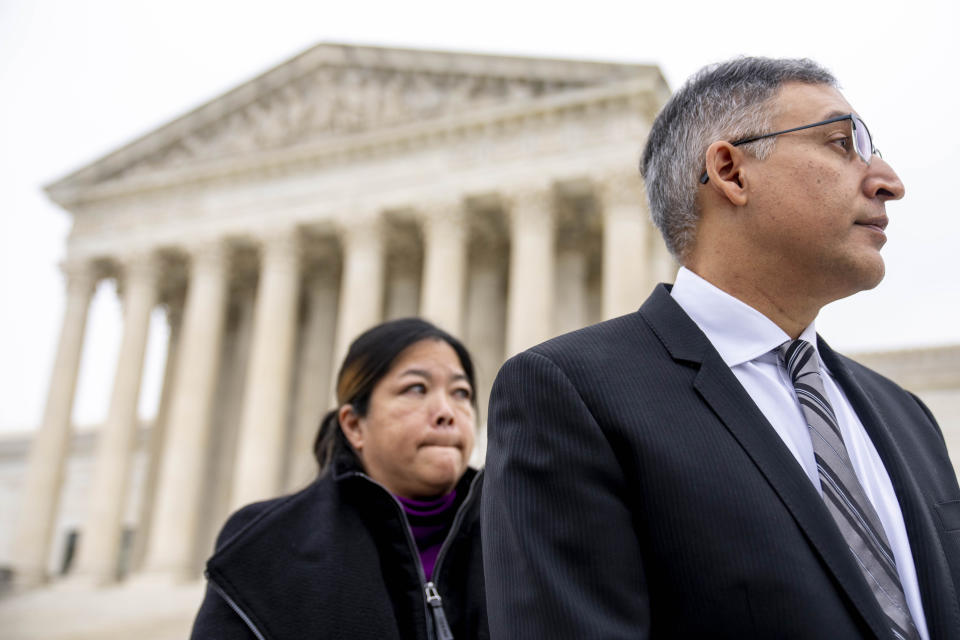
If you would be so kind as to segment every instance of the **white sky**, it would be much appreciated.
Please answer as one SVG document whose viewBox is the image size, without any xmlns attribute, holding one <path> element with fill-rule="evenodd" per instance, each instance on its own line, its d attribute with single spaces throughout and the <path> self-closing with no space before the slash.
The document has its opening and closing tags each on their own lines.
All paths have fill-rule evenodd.
<svg viewBox="0 0 960 640">
<path fill-rule="evenodd" d="M 831 305 L 819 316 L 818 329 L 836 348 L 853 351 L 960 342 L 960 287 L 957 282 L 957 158 L 960 154 L 960 92 L 958 85 L 960 10 L 953 0 L 886 1 L 868 0 L 777 3 L 768 0 L 661 2 L 594 0 L 576 3 L 489 0 L 482 2 L 415 0 L 291 1 L 168 0 L 151 3 L 115 0 L 0 0 L 0 432 L 33 428 L 41 418 L 63 310 L 63 282 L 56 264 L 62 258 L 71 217 L 47 200 L 41 187 L 319 42 L 326 41 L 659 64 L 673 88 L 702 65 L 739 54 L 813 57 L 836 73 L 847 97 L 867 122 L 880 148 L 906 184 L 907 198 L 888 206 L 887 278 L 877 289 Z M 120 311 L 111 285 L 102 285 L 91 308 L 74 412 L 79 424 L 99 423 L 106 414 L 120 336 Z M 150 344 L 140 414 L 154 413 L 162 360 L 163 330 L 157 316 Z"/>
</svg>

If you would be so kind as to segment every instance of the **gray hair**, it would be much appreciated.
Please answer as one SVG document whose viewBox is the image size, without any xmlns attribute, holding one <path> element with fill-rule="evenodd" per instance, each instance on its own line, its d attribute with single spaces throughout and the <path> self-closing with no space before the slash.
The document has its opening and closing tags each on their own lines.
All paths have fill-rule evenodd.
<svg viewBox="0 0 960 640">
<path fill-rule="evenodd" d="M 645 182 L 653 222 L 659 228 L 671 253 L 682 262 L 693 246 L 699 213 L 696 201 L 699 178 L 704 170 L 704 158 L 707 147 L 717 140 L 732 140 L 769 132 L 773 114 L 768 107 L 784 83 L 792 82 L 837 86 L 836 79 L 828 70 L 808 59 L 776 59 L 756 57 L 740 57 L 729 61 L 704 67 L 688 80 L 670 99 L 655 119 L 641 159 L 640 170 Z M 775 137 L 751 143 L 747 152 L 762 160 L 772 151 Z"/>
</svg>

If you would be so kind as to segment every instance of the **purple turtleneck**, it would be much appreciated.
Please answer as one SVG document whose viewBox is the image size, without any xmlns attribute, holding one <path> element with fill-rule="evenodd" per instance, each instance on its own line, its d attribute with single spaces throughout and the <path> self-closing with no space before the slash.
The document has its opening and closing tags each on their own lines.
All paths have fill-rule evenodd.
<svg viewBox="0 0 960 640">
<path fill-rule="evenodd" d="M 417 546 L 426 580 L 431 580 L 434 567 L 439 551 L 446 536 L 451 527 L 455 512 L 453 508 L 456 498 L 456 490 L 450 493 L 435 499 L 427 500 L 417 500 L 396 496 L 404 510 Z"/>
</svg>

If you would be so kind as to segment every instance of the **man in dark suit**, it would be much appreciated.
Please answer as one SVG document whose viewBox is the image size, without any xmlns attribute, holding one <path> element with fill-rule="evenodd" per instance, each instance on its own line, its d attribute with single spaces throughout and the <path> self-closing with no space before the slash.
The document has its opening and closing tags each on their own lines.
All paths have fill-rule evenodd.
<svg viewBox="0 0 960 640">
<path fill-rule="evenodd" d="M 814 319 L 825 304 L 879 284 L 884 272 L 885 202 L 903 197 L 903 184 L 876 150 L 865 124 L 842 96 L 829 72 L 809 61 L 743 58 L 703 69 L 672 97 L 654 123 L 641 161 L 653 218 L 682 267 L 672 288 L 660 284 L 638 312 L 556 338 L 508 360 L 497 377 L 490 402 L 483 541 L 491 637 L 496 639 L 757 638 L 960 638 L 960 493 L 939 428 L 926 407 L 910 392 L 831 350 L 815 333 Z"/>
</svg>

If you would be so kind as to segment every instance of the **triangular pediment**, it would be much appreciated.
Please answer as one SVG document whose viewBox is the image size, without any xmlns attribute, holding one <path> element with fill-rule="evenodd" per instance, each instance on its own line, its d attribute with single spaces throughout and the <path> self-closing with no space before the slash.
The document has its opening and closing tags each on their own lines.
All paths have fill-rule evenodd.
<svg viewBox="0 0 960 640">
<path fill-rule="evenodd" d="M 527 99 L 584 86 L 584 81 L 570 80 L 545 81 L 538 78 L 472 75 L 462 71 L 432 72 L 408 68 L 365 66 L 347 60 L 343 65 L 325 64 L 292 78 L 287 82 L 258 94 L 255 99 L 193 129 L 163 149 L 144 157 L 114 177 L 158 169 L 172 164 L 266 151 L 349 136 L 370 131 L 438 118 L 450 114 L 506 102 Z"/>
<path fill-rule="evenodd" d="M 51 185 L 48 191 L 82 188 L 211 161 L 340 139 L 513 103 L 517 104 L 637 76 L 660 73 L 654 66 L 499 56 L 331 44 L 320 44 Z"/>
</svg>

